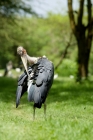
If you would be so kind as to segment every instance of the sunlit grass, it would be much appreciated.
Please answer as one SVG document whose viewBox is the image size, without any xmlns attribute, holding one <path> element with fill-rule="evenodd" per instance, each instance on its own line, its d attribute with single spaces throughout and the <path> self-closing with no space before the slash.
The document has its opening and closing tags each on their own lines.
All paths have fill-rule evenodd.
<svg viewBox="0 0 93 140">
<path fill-rule="evenodd" d="M 58 140 L 92 140 L 93 138 L 93 82 L 87 82 L 87 81 L 81 84 L 76 83 L 75 84 L 74 79 L 64 78 L 60 78 L 54 81 L 53 85 L 49 93 L 47 100 L 47 117 L 46 121 L 44 118 L 44 114 L 43 105 L 41 109 L 36 109 L 36 118 L 33 122 L 33 109 L 32 107 L 33 103 L 29 103 L 27 100 L 27 94 L 24 95 L 21 99 L 20 105 L 16 110 L 15 105 L 16 91 L 17 83 L 17 79 L 7 78 L 0 78 L 0 139 L 5 140 Z"/>
</svg>

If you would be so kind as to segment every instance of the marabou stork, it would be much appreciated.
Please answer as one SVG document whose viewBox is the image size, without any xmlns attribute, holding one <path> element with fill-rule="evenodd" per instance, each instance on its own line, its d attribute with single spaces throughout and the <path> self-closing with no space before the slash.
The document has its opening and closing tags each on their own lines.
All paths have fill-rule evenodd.
<svg viewBox="0 0 93 140">
<path fill-rule="evenodd" d="M 54 67 L 52 62 L 50 61 L 45 57 L 31 57 L 29 56 L 24 48 L 20 46 L 20 47 L 17 48 L 17 52 L 21 57 L 23 64 L 25 68 L 25 69 L 24 73 L 20 76 L 18 80 L 18 84 L 16 94 L 16 108 L 17 108 L 20 102 L 20 99 L 23 94 L 27 91 L 28 95 L 28 101 L 33 102 L 34 102 L 33 109 L 34 110 L 33 115 L 33 120 L 35 117 L 35 108 L 41 108 L 42 104 L 44 104 L 44 113 L 46 118 L 46 98 L 51 87 L 53 82 L 54 72 Z M 27 67 L 27 62 L 29 62 L 30 66 L 31 67 Z"/>
</svg>

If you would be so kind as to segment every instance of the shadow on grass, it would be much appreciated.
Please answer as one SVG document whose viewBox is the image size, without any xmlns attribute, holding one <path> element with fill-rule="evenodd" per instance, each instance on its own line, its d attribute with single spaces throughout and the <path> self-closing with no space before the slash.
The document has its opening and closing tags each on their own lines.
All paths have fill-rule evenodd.
<svg viewBox="0 0 93 140">
<path fill-rule="evenodd" d="M 66 80 L 62 79 L 64 80 L 55 80 L 51 89 L 48 96 L 47 103 L 50 104 L 54 102 L 64 102 L 76 105 L 84 104 L 88 104 L 93 105 L 93 83 L 88 81 L 86 82 L 81 83 L 83 84 L 78 84 L 76 83 L 72 80 Z M 15 102 L 16 98 L 17 79 L 7 78 L 2 78 L 4 77 L 0 78 L 0 101 L 7 102 L 7 103 L 11 102 Z M 26 95 L 25 93 L 21 99 L 22 104 L 27 104 L 28 100 L 27 102 L 27 92 Z"/>
<path fill-rule="evenodd" d="M 66 81 L 62 80 L 61 81 L 59 80 L 55 80 L 53 84 L 52 89 L 50 91 L 48 99 L 49 100 L 48 103 L 55 102 L 66 102 L 71 103 L 75 105 L 84 104 L 89 104 L 93 105 L 93 82 L 91 81 L 87 81 L 81 83 L 81 84 L 74 82 L 76 81 L 70 80 L 68 81 L 64 80 Z"/>
<path fill-rule="evenodd" d="M 4 77 L 0 77 L 0 101 L 7 102 L 7 103 L 12 102 L 16 101 L 15 100 L 16 94 L 17 80 L 17 79 L 10 78 Z"/>
</svg>

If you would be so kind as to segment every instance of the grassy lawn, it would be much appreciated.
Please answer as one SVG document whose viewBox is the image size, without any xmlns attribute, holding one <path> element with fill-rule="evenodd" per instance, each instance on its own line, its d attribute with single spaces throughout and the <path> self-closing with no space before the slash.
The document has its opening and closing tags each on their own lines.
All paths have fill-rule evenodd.
<svg viewBox="0 0 93 140">
<path fill-rule="evenodd" d="M 33 122 L 33 109 L 32 107 L 33 103 L 29 103 L 27 100 L 27 94 L 21 98 L 21 102 L 19 107 L 16 110 L 15 105 L 15 96 L 16 98 L 15 92 L 16 94 L 17 79 L 8 78 L 4 78 L 0 77 L 0 139 L 5 140 L 93 140 L 93 82 L 85 82 L 81 84 L 75 83 L 73 79 L 66 78 L 62 78 L 55 80 L 47 99 L 47 117 L 46 121 L 44 118 L 43 107 L 43 105 L 41 109 L 36 109 L 36 118 Z"/>
</svg>

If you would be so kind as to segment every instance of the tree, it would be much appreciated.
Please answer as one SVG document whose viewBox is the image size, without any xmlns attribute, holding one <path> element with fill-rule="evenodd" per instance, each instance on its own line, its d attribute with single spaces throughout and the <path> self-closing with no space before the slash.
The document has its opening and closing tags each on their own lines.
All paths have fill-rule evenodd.
<svg viewBox="0 0 93 140">
<path fill-rule="evenodd" d="M 85 0 L 79 0 L 79 7 L 78 11 L 74 11 L 73 8 L 72 3 L 73 5 L 73 0 L 68 0 L 68 10 L 70 22 L 71 28 L 76 39 L 78 48 L 78 56 L 77 60 L 78 66 L 77 81 L 80 81 L 83 77 L 86 78 L 88 77 L 88 67 L 90 55 L 91 48 L 92 44 L 93 30 L 93 25 L 92 8 L 92 0 L 87 0 L 87 5 L 86 3 L 87 11 L 87 22 L 86 26 L 83 20 L 84 18 L 84 8 Z M 76 13 L 76 17 L 75 15 Z"/>
<path fill-rule="evenodd" d="M 0 0 L 0 69 L 3 65 L 4 68 L 6 64 L 9 60 L 14 60 L 14 56 L 13 55 L 15 53 L 17 45 L 21 43 L 19 42 L 23 42 L 22 37 L 24 39 L 23 35 L 24 27 L 20 26 L 23 24 L 20 25 L 20 21 L 22 21 L 24 14 L 36 15 L 36 14 L 32 8 L 32 6 L 27 4 L 28 1 L 31 2 L 33 2 L 33 0 L 28 0 L 26 2 L 22 0 Z M 20 40 L 17 36 L 18 35 L 21 34 Z M 13 52 L 13 54 L 12 53 L 9 52 Z M 18 41 L 21 40 L 22 40 L 22 41 Z"/>
<path fill-rule="evenodd" d="M 20 13 L 21 15 L 25 12 L 26 13 L 32 14 L 36 14 L 35 13 L 32 8 L 31 6 L 24 2 L 22 1 L 24 0 L 13 0 L 15 1 L 11 0 L 0 0 L 0 16 L 8 17 L 13 16 Z M 30 1 L 31 3 L 31 0 Z"/>
<path fill-rule="evenodd" d="M 7 62 L 11 60 L 12 60 L 13 64 L 14 67 L 18 67 L 18 65 L 20 61 L 20 56 L 19 58 L 16 52 L 17 46 L 19 46 L 20 45 L 25 47 L 31 56 L 41 56 L 46 55 L 56 66 L 62 54 L 63 51 L 64 53 L 64 46 L 67 46 L 68 49 L 69 41 L 69 34 L 70 28 L 69 23 L 68 25 L 69 20 L 67 16 L 55 15 L 52 14 L 48 16 L 50 17 L 44 18 L 40 18 L 32 17 L 30 18 L 26 17 L 22 17 L 18 20 L 16 20 L 16 24 L 9 24 L 9 21 L 7 24 L 7 19 L 5 20 L 4 18 L 4 23 L 3 22 L 2 26 L 4 25 L 4 29 L 1 28 L 0 31 L 0 68 L 5 68 Z M 68 57 L 70 58 L 72 50 L 74 46 L 73 47 L 69 47 L 69 50 L 66 57 L 68 58 Z M 71 44 L 74 42 L 73 37 L 71 43 Z"/>
</svg>

